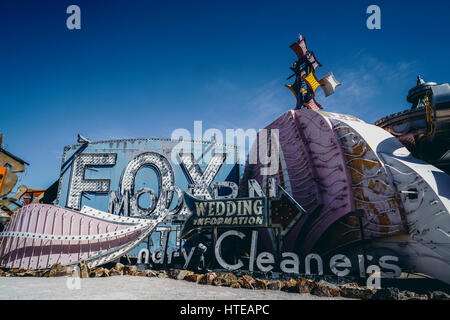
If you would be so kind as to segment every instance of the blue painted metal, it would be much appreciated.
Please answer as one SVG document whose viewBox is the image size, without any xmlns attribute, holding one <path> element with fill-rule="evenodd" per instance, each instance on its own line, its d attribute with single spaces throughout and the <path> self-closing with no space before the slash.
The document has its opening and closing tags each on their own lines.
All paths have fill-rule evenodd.
<svg viewBox="0 0 450 320">
<path fill-rule="evenodd" d="M 172 151 L 176 146 L 180 147 L 180 143 L 185 150 L 191 150 L 197 160 L 202 155 L 209 160 L 217 152 L 227 152 L 227 158 L 216 174 L 211 185 L 215 182 L 230 181 L 238 183 L 239 177 L 238 153 L 236 147 L 209 142 L 193 141 L 181 141 L 166 139 L 131 139 L 104 141 L 66 146 L 64 149 L 60 179 L 56 204 L 62 207 L 68 206 L 68 198 L 74 162 L 80 155 L 101 153 L 106 154 L 112 153 L 116 155 L 115 164 L 106 166 L 90 166 L 85 169 L 84 179 L 109 179 L 109 193 L 83 192 L 81 199 L 81 209 L 84 205 L 107 212 L 111 190 L 120 195 L 120 186 L 124 171 L 129 163 L 137 156 L 146 152 L 155 152 L 163 156 L 169 161 L 172 168 L 175 180 L 175 186 L 184 191 L 188 191 L 188 186 L 192 182 L 182 165 L 172 158 Z M 135 179 L 135 191 L 144 188 L 151 188 L 159 196 L 159 179 L 157 171 L 153 168 L 144 166 L 139 169 Z M 179 222 L 168 221 L 160 225 L 158 229 L 165 226 L 172 230 L 169 234 L 168 248 L 180 247 L 181 244 L 176 234 L 181 226 Z M 149 247 L 151 251 L 160 247 L 163 233 L 159 232 L 157 227 L 157 232 L 152 233 Z M 150 205 L 150 198 L 147 194 L 138 199 L 140 206 L 147 209 Z M 171 211 L 176 205 L 178 200 L 176 192 L 169 208 Z M 135 254 L 142 248 L 147 247 L 147 243 L 141 243 L 131 254 Z M 204 172 L 208 164 L 204 161 L 199 163 L 200 169 Z"/>
</svg>

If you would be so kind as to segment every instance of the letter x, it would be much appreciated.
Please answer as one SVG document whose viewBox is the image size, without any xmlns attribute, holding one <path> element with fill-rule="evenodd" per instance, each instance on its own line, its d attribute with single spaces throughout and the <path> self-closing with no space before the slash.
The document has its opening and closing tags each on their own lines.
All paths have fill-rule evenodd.
<svg viewBox="0 0 450 320">
<path fill-rule="evenodd" d="M 207 200 L 213 199 L 213 194 L 212 190 L 210 186 L 225 160 L 228 153 L 215 153 L 208 164 L 204 172 L 202 170 L 199 165 L 195 162 L 194 153 L 180 153 L 179 156 L 181 161 L 182 167 L 190 183 L 188 186 L 188 191 L 194 196 L 203 198 Z"/>
</svg>

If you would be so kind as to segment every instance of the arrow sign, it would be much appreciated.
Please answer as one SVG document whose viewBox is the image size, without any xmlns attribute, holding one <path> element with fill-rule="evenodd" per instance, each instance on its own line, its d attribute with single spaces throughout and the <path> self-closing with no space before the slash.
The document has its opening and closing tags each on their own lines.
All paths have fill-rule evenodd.
<svg viewBox="0 0 450 320">
<path fill-rule="evenodd" d="M 304 208 L 283 188 L 280 186 L 278 186 L 278 197 L 270 199 L 271 223 L 271 227 L 279 227 L 281 230 L 281 235 L 283 236 L 287 234 L 290 230 L 306 212 Z"/>
<path fill-rule="evenodd" d="M 197 229 L 217 228 L 246 228 L 251 227 L 255 228 L 268 227 L 268 209 L 267 198 L 264 197 L 254 198 L 219 199 L 213 200 L 203 200 L 197 199 L 185 192 L 184 195 L 185 204 L 192 213 L 184 225 L 181 234 L 183 238 Z"/>
<path fill-rule="evenodd" d="M 282 229 L 282 233 L 287 233 L 291 226 L 295 224 L 306 211 L 279 185 L 279 192 L 278 197 L 274 198 L 259 197 L 251 198 L 222 199 L 212 200 L 200 200 L 185 192 L 184 193 L 184 199 L 186 205 L 192 213 L 183 226 L 181 233 L 182 238 L 191 237 L 203 229 L 218 228 L 257 228 L 278 227 Z"/>
</svg>

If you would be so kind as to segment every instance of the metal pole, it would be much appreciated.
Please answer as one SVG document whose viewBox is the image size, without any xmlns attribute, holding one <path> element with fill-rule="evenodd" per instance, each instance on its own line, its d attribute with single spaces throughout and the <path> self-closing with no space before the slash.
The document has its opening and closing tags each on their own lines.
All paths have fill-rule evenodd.
<svg viewBox="0 0 450 320">
<path fill-rule="evenodd" d="M 362 209 L 357 209 L 355 212 L 356 217 L 358 217 L 362 244 L 362 248 L 364 259 L 364 268 L 366 268 L 366 264 L 368 263 L 367 255 L 365 245 L 365 241 L 364 232 L 363 223 L 362 219 L 364 215 L 364 210 Z M 364 270 L 364 274 L 367 278 L 366 270 Z"/>
<path fill-rule="evenodd" d="M 276 241 L 277 261 L 276 260 L 277 270 L 279 272 L 281 272 L 281 236 L 281 232 L 280 228 L 275 228 Z"/>
</svg>

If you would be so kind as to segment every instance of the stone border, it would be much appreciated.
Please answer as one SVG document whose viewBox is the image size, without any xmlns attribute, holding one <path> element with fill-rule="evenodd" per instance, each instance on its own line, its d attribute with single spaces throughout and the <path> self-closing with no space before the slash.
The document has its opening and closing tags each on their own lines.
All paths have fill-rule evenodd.
<svg viewBox="0 0 450 320">
<path fill-rule="evenodd" d="M 367 300 L 450 300 L 450 295 L 441 291 L 430 292 L 427 294 L 420 294 L 409 291 L 401 291 L 395 287 L 384 288 L 378 290 L 360 286 L 355 283 L 349 283 L 341 285 L 332 284 L 322 280 L 318 281 L 307 279 L 299 276 L 297 279 L 292 278 L 287 281 L 255 278 L 248 275 L 237 276 L 230 272 L 219 273 L 209 272 L 202 274 L 197 274 L 191 271 L 185 270 L 171 269 L 167 271 L 163 271 L 147 270 L 139 271 L 137 266 L 126 266 L 120 263 L 111 268 L 98 267 L 93 269 L 89 269 L 87 263 L 83 261 L 76 266 L 63 266 L 59 264 L 53 265 L 50 269 L 42 270 L 30 270 L 18 269 L 0 270 L 0 277 L 51 277 L 68 276 L 86 278 L 117 276 L 136 276 L 166 278 L 191 282 L 203 285 L 209 285 L 236 288 L 242 288 L 254 290 L 271 290 L 282 291 L 291 293 L 310 294 L 322 297 L 340 297 Z"/>
</svg>

